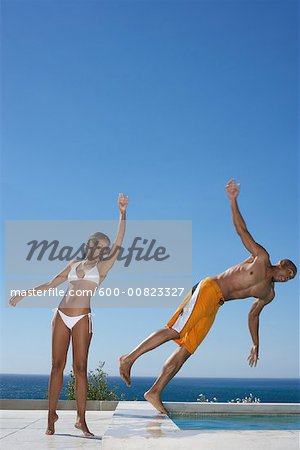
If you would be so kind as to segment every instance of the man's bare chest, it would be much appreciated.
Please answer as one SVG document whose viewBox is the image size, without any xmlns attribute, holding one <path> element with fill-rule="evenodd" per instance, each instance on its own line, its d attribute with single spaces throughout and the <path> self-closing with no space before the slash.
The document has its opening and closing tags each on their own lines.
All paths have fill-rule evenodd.
<svg viewBox="0 0 300 450">
<path fill-rule="evenodd" d="M 253 289 L 252 296 L 256 298 L 260 298 L 266 301 L 271 301 L 274 297 L 275 296 L 274 283 L 272 282 L 263 281 L 263 282 L 257 284 L 253 286 L 252 291 Z"/>
</svg>

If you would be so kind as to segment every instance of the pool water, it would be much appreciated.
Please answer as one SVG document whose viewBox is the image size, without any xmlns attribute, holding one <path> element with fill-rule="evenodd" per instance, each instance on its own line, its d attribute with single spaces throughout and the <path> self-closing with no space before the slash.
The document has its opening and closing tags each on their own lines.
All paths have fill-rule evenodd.
<svg viewBox="0 0 300 450">
<path fill-rule="evenodd" d="M 199 429 L 206 430 L 300 430 L 300 415 L 294 414 L 282 414 L 278 415 L 258 414 L 206 414 L 170 414 L 170 417 L 180 429 L 185 430 Z"/>
</svg>

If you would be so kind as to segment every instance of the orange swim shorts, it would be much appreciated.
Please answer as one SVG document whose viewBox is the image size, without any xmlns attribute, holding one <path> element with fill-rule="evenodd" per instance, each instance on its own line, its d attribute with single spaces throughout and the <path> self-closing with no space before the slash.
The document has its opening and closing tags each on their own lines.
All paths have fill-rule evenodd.
<svg viewBox="0 0 300 450">
<path fill-rule="evenodd" d="M 180 339 L 173 339 L 177 344 L 185 348 L 190 354 L 194 353 L 209 331 L 214 321 L 219 308 L 224 302 L 223 295 L 217 282 L 211 278 L 207 277 L 198 283 L 194 288 L 189 291 L 180 305 L 166 325 L 167 328 L 171 328 L 175 330 L 180 334 Z"/>
</svg>

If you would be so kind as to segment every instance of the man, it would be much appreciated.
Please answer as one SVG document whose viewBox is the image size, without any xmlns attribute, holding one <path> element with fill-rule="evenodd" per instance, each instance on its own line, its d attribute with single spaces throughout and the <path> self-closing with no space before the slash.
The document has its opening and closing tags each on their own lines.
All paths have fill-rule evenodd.
<svg viewBox="0 0 300 450">
<path fill-rule="evenodd" d="M 129 353 L 119 358 L 120 368 L 120 375 L 129 387 L 130 385 L 130 369 L 135 360 L 145 353 L 170 340 L 174 340 L 179 346 L 164 364 L 162 372 L 153 385 L 144 395 L 145 399 L 151 403 L 160 413 L 167 413 L 161 401 L 161 392 L 203 340 L 212 326 L 219 307 L 226 301 L 251 297 L 256 297 L 249 313 L 248 318 L 249 329 L 253 343 L 248 360 L 251 367 L 257 365 L 259 349 L 259 316 L 263 308 L 275 298 L 274 283 L 287 281 L 295 277 L 297 269 L 293 262 L 287 259 L 281 260 L 275 265 L 271 264 L 268 252 L 254 240 L 248 230 L 238 207 L 237 198 L 241 185 L 235 185 L 235 180 L 230 180 L 225 188 L 230 201 L 234 226 L 244 245 L 251 255 L 244 261 L 211 278 L 206 278 L 195 285 L 186 296 L 181 304 L 164 329 L 156 331 Z"/>
</svg>

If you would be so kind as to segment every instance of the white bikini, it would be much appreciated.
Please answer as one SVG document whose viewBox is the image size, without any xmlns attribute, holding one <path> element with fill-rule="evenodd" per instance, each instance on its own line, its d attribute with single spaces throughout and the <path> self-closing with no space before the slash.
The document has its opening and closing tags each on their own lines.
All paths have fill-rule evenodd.
<svg viewBox="0 0 300 450">
<path fill-rule="evenodd" d="M 85 272 L 83 277 L 79 277 L 77 274 L 77 266 L 83 261 L 78 261 L 73 264 L 70 271 L 68 275 L 68 281 L 71 282 L 80 280 L 89 281 L 94 283 L 98 286 L 100 279 L 99 273 L 98 269 L 96 265 L 86 272 Z M 67 327 L 71 330 L 80 319 L 88 315 L 89 323 L 89 333 L 93 333 L 92 326 L 92 321 L 91 316 L 96 314 L 89 313 L 77 316 L 69 316 L 65 314 L 57 308 L 53 309 L 54 313 L 53 317 L 52 322 L 56 316 L 57 312 L 61 315 L 60 316 Z"/>
</svg>

